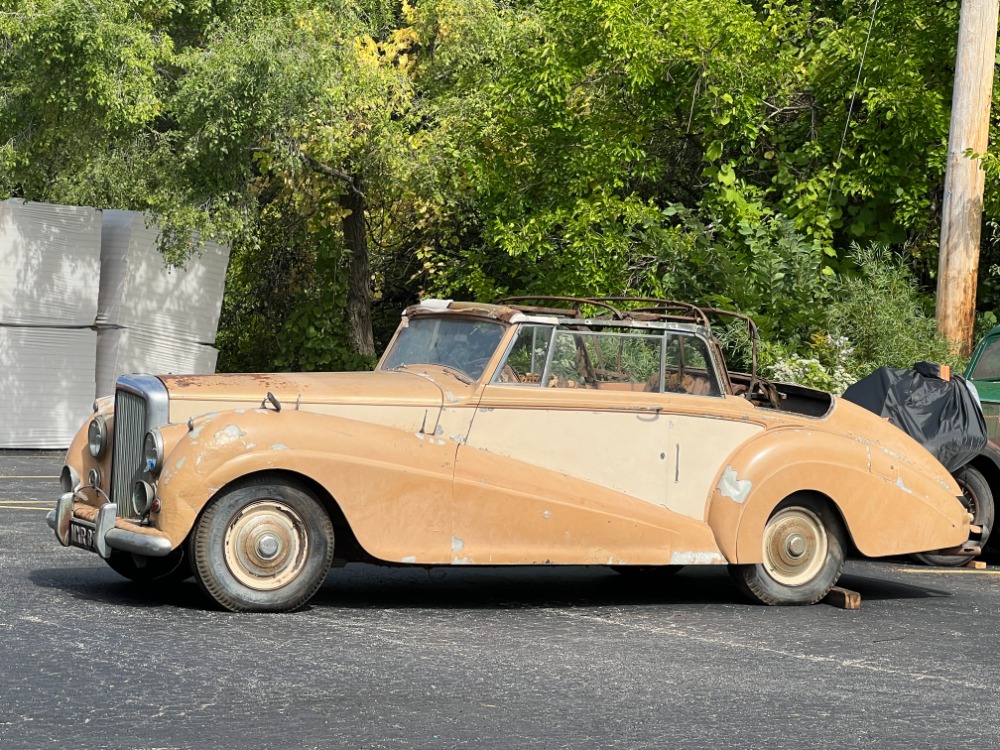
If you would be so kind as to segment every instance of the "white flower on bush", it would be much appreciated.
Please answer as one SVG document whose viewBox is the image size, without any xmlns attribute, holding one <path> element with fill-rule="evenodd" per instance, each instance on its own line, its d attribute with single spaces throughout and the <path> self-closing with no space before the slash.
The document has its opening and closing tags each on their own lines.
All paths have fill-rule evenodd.
<svg viewBox="0 0 1000 750">
<path fill-rule="evenodd" d="M 790 382 L 831 392 L 839 395 L 857 379 L 844 367 L 845 358 L 829 368 L 815 358 L 808 358 L 794 354 L 788 357 L 777 360 L 769 369 L 768 376 L 773 380 L 781 382 Z M 845 351 L 849 353 L 850 349 L 838 348 L 838 353 L 842 356 Z"/>
</svg>

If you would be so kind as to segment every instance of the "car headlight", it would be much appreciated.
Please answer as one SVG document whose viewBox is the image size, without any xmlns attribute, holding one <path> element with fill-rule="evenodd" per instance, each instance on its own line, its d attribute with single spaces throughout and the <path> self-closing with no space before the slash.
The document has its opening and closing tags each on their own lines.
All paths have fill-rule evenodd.
<svg viewBox="0 0 1000 750">
<path fill-rule="evenodd" d="M 106 452 L 108 439 L 108 432 L 106 420 L 102 415 L 97 415 L 91 420 L 88 430 L 88 443 L 90 452 L 95 459 L 101 459 Z"/>
<path fill-rule="evenodd" d="M 146 433 L 143 448 L 145 467 L 146 471 L 152 474 L 157 474 L 162 466 L 164 449 L 162 436 L 159 430 L 154 428 Z"/>
</svg>

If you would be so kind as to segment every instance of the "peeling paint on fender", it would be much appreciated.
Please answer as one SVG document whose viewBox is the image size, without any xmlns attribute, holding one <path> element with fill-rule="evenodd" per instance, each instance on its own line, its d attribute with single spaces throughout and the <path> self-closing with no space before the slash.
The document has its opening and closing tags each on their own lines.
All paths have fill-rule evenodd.
<svg viewBox="0 0 1000 750">
<path fill-rule="evenodd" d="M 236 425 L 230 424 L 223 429 L 215 433 L 214 438 L 220 445 L 239 440 L 247 434 Z"/>
<path fill-rule="evenodd" d="M 401 562 L 406 563 L 416 563 L 416 556 L 412 555 L 408 555 L 410 556 L 403 557 L 401 561 Z"/>
<path fill-rule="evenodd" d="M 683 552 L 674 551 L 671 555 L 670 562 L 671 565 L 710 565 L 724 563 L 725 559 L 721 555 L 716 552 L 697 552 L 693 551 Z"/>
<path fill-rule="evenodd" d="M 461 551 L 464 547 L 464 541 L 461 539 L 453 536 L 451 542 L 451 548 L 453 552 L 457 552 Z"/>
<path fill-rule="evenodd" d="M 717 487 L 721 494 L 741 504 L 745 502 L 752 488 L 752 481 L 739 479 L 735 470 L 729 465 L 725 469 Z"/>
</svg>

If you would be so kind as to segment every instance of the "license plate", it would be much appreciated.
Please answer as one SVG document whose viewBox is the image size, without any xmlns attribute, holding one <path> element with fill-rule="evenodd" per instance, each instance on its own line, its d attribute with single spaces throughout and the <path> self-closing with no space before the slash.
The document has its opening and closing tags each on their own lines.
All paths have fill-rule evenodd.
<svg viewBox="0 0 1000 750">
<path fill-rule="evenodd" d="M 82 523 L 76 520 L 73 520 L 70 527 L 70 545 L 96 552 L 95 533 L 95 526 Z"/>
</svg>

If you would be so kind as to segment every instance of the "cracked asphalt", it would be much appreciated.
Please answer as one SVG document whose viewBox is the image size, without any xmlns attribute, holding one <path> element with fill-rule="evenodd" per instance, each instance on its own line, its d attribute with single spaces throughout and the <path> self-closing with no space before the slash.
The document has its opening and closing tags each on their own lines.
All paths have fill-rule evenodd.
<svg viewBox="0 0 1000 750">
<path fill-rule="evenodd" d="M 674 577 L 623 578 L 601 568 L 407 569 L 352 565 L 333 571 L 307 610 L 288 615 L 232 614 L 214 611 L 193 581 L 162 591 L 145 590 L 119 577 L 94 554 L 60 547 L 43 519 L 57 497 L 61 455 L 5 453 L 0 462 L 0 748 L 512 748 L 899 748 L 1000 746 L 998 697 L 1000 569 L 992 565 L 984 571 L 931 569 L 899 562 L 850 561 L 842 585 L 862 593 L 862 608 L 851 612 L 830 607 L 768 608 L 745 603 L 722 569 L 690 567 Z"/>
</svg>

